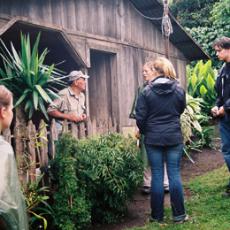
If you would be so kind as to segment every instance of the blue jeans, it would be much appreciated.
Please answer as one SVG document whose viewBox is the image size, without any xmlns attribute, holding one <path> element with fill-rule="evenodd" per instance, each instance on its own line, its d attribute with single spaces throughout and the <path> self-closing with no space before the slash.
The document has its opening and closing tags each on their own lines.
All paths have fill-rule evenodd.
<svg viewBox="0 0 230 230">
<path fill-rule="evenodd" d="M 167 170 L 169 181 L 169 188 L 172 211 L 174 221 L 179 221 L 184 219 L 186 215 L 184 205 L 184 200 L 182 184 L 180 173 L 180 163 L 183 151 L 183 144 L 180 144 L 172 146 L 165 146 L 167 147 L 148 145 L 146 143 L 146 149 L 151 168 L 152 175 L 151 188 L 151 214 L 152 218 L 158 221 L 162 221 L 164 216 L 164 188 L 163 184 L 164 174 L 164 161 L 166 162 Z"/>
<path fill-rule="evenodd" d="M 220 126 L 220 131 L 222 146 L 222 151 L 224 158 L 225 161 L 229 171 L 230 171 L 230 122 L 229 120 L 225 120 L 225 118 L 222 118 L 220 121 L 219 128 Z"/>
</svg>

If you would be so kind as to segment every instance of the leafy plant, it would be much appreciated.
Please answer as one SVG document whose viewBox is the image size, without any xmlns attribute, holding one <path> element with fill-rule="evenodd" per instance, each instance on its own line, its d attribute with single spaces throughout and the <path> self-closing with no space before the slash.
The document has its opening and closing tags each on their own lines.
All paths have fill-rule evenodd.
<svg viewBox="0 0 230 230">
<path fill-rule="evenodd" d="M 132 196 L 143 179 L 143 166 L 139 152 L 139 150 L 136 146 L 135 141 L 131 138 L 125 138 L 121 135 L 117 134 L 113 134 L 82 140 L 78 140 L 74 138 L 69 134 L 64 134 L 58 141 L 56 158 L 54 159 L 53 170 L 53 174 L 57 181 L 57 189 L 54 194 L 56 219 L 58 219 L 58 227 L 62 229 L 82 229 L 88 224 L 92 222 L 101 222 L 106 223 L 115 222 L 126 213 L 127 202 Z"/>
<path fill-rule="evenodd" d="M 202 115 L 200 115 L 201 110 L 201 106 L 200 104 L 202 101 L 202 99 L 198 98 L 194 98 L 188 94 L 186 94 L 186 107 L 184 112 L 181 116 L 181 127 L 184 140 L 184 143 L 187 143 L 192 141 L 191 138 L 193 135 L 193 129 L 195 129 L 199 132 L 203 131 L 202 130 L 202 128 L 199 122 L 199 118 L 200 120 Z"/>
<path fill-rule="evenodd" d="M 31 228 L 35 223 L 37 225 L 38 223 L 43 225 L 43 229 L 46 230 L 48 225 L 47 216 L 51 217 L 54 221 L 55 219 L 55 215 L 52 208 L 51 207 L 48 202 L 49 198 L 48 194 L 49 192 L 49 188 L 45 186 L 41 186 L 40 183 L 43 176 L 42 174 L 37 180 L 28 184 L 27 184 L 26 188 L 23 188 L 23 193 L 26 199 L 27 212 L 29 213 L 30 217 L 30 224 Z"/>
<path fill-rule="evenodd" d="M 185 110 L 181 116 L 181 118 L 180 120 L 182 133 L 184 140 L 185 146 L 184 151 L 187 156 L 190 160 L 192 162 L 193 162 L 192 158 L 190 156 L 189 151 L 191 148 L 191 144 L 193 144 L 193 142 L 192 138 L 194 135 L 194 130 L 195 130 L 199 133 L 203 132 L 202 131 L 202 128 L 199 122 L 199 121 L 202 117 L 202 115 L 200 115 L 202 99 L 198 98 L 194 98 L 188 94 L 186 94 L 186 106 Z"/>
<path fill-rule="evenodd" d="M 66 134 L 62 136 L 59 140 L 57 144 L 57 148 L 56 157 L 54 161 L 52 166 L 57 188 L 54 194 L 54 208 L 56 216 L 57 222 L 57 227 L 62 230 L 77 229 L 82 229 L 88 225 L 91 221 L 90 206 L 90 202 L 86 198 L 87 193 L 86 186 L 83 182 L 83 186 L 79 186 L 79 180 L 76 173 L 76 160 L 74 157 L 77 150 L 77 140 L 71 136 Z"/>
<path fill-rule="evenodd" d="M 212 69 L 212 63 L 210 60 L 205 63 L 202 62 L 204 61 L 200 61 L 195 65 L 194 69 L 189 66 L 187 67 L 188 91 L 188 92 L 192 97 L 197 98 L 202 98 L 203 100 L 203 106 L 202 110 L 206 113 L 209 114 L 212 107 L 214 106 L 216 98 L 216 93 L 214 88 L 215 84 L 215 76 L 217 75 L 216 71 Z"/>
<path fill-rule="evenodd" d="M 127 201 L 132 197 L 138 186 L 143 181 L 143 166 L 139 152 L 139 150 L 136 146 L 135 141 L 131 138 L 124 138 L 122 135 L 114 133 L 91 139 L 78 141 L 79 143 L 76 155 L 77 163 L 76 161 L 77 174 L 83 177 L 78 181 L 86 181 L 87 190 L 92 204 L 92 222 L 100 222 L 109 223 L 118 221 L 127 211 Z"/>
<path fill-rule="evenodd" d="M 197 132 L 195 129 L 194 134 L 195 137 L 192 144 L 193 144 L 197 145 L 192 148 L 194 149 L 200 149 L 206 147 L 213 148 L 213 142 L 214 127 L 212 126 L 202 126 L 202 132 Z M 190 143 L 191 147 L 193 146 Z"/>
<path fill-rule="evenodd" d="M 48 49 L 44 49 L 39 56 L 39 49 L 40 33 L 37 37 L 32 49 L 31 48 L 30 36 L 21 34 L 21 52 L 17 51 L 12 43 L 10 43 L 11 47 L 11 52 L 2 40 L 0 40 L 1 44 L 1 50 L 0 55 L 2 59 L 3 63 L 3 68 L 0 68 L 0 84 L 3 84 L 9 88 L 14 94 L 16 100 L 15 107 L 20 106 L 18 105 L 23 104 L 24 109 L 29 119 L 33 116 L 34 112 L 39 111 L 45 116 L 48 121 L 48 116 L 45 107 L 46 103 L 52 103 L 52 100 L 58 97 L 57 93 L 57 87 L 61 87 L 65 86 L 65 82 L 63 80 L 64 77 L 60 77 L 61 72 L 54 67 L 54 65 L 48 66 L 44 64 L 46 56 L 48 53 Z"/>
<path fill-rule="evenodd" d="M 212 138 L 214 130 L 212 126 L 209 125 L 209 123 L 210 117 L 206 114 L 202 114 L 201 111 L 203 98 L 194 98 L 190 95 L 186 93 L 186 101 L 187 103 L 186 108 L 184 112 L 181 117 L 181 127 L 185 145 L 184 152 L 193 163 L 193 161 L 189 153 L 191 149 L 192 150 L 199 151 L 204 147 L 213 147 L 212 142 Z"/>
</svg>

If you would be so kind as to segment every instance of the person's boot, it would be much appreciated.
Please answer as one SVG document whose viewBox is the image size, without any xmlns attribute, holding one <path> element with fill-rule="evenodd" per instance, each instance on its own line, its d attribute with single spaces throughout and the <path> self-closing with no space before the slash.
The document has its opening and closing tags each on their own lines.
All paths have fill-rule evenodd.
<svg viewBox="0 0 230 230">
<path fill-rule="evenodd" d="M 226 187 L 226 189 L 224 193 L 223 192 L 223 197 L 230 197 L 230 181 L 229 179 L 229 183 Z"/>
</svg>

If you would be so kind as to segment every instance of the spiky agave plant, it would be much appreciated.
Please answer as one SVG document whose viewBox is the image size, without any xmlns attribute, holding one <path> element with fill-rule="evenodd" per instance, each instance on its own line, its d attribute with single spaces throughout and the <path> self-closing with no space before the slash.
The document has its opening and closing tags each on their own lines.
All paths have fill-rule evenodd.
<svg viewBox="0 0 230 230">
<path fill-rule="evenodd" d="M 21 50 L 19 51 L 16 50 L 12 42 L 10 43 L 11 49 L 10 51 L 4 42 L 0 39 L 1 46 L 0 51 L 0 55 L 2 59 L 3 66 L 0 70 L 0 84 L 3 84 L 13 92 L 15 100 L 15 107 L 16 107 L 22 104 L 24 110 L 28 117 L 30 119 L 36 111 L 40 111 L 45 116 L 47 120 L 49 119 L 45 107 L 47 103 L 52 103 L 52 100 L 58 97 L 57 92 L 57 88 L 63 87 L 67 84 L 64 82 L 64 78 L 61 74 L 61 71 L 55 68 L 54 63 L 50 66 L 44 64 L 45 59 L 48 52 L 47 48 L 43 50 L 40 55 L 38 49 L 40 38 L 40 32 L 38 35 L 32 49 L 31 48 L 30 35 L 23 35 L 22 32 L 20 36 L 21 40 Z"/>
</svg>

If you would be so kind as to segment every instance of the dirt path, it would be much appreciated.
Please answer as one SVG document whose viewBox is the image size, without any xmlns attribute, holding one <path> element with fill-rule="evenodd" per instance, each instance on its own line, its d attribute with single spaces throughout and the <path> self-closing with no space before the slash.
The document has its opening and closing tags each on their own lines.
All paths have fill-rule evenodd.
<svg viewBox="0 0 230 230">
<path fill-rule="evenodd" d="M 207 149 L 205 149 L 201 152 L 192 153 L 192 157 L 196 164 L 192 164 L 186 156 L 182 162 L 182 176 L 183 182 L 187 182 L 191 179 L 197 176 L 221 167 L 224 163 L 221 153 L 218 151 Z M 114 224 L 97 226 L 93 226 L 91 230 L 122 230 L 129 227 L 139 226 L 143 226 L 147 220 L 150 212 L 149 202 L 150 196 L 143 196 L 138 190 L 132 201 L 128 204 L 128 215 L 123 219 L 122 219 L 120 223 Z M 169 206 L 169 195 L 165 195 L 165 204 Z M 187 189 L 185 192 L 185 199 L 189 197 L 189 192 Z"/>
</svg>

